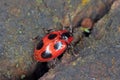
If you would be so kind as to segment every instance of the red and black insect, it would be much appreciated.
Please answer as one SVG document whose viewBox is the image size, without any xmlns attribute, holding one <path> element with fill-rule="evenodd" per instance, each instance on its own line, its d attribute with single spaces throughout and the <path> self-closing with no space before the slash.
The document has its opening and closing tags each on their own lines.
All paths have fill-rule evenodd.
<svg viewBox="0 0 120 80">
<path fill-rule="evenodd" d="M 43 37 L 41 41 L 36 45 L 34 53 L 34 57 L 37 61 L 42 62 L 47 62 L 56 58 L 62 54 L 66 49 L 69 44 L 73 41 L 73 37 L 69 31 L 65 30 L 60 30 L 58 31 L 54 31 L 50 33 Z"/>
</svg>

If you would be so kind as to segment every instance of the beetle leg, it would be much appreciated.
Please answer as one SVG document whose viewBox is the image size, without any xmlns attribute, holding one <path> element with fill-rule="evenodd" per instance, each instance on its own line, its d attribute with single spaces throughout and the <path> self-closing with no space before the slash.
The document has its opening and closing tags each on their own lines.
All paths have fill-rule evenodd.
<svg viewBox="0 0 120 80">
<path fill-rule="evenodd" d="M 54 29 L 50 29 L 42 28 L 44 34 L 47 34 L 53 31 L 54 31 Z"/>
<path fill-rule="evenodd" d="M 75 53 L 74 48 L 72 44 L 70 44 L 68 50 L 68 52 L 72 54 L 72 55 L 76 57 L 77 56 L 80 54 Z"/>
<path fill-rule="evenodd" d="M 37 36 L 33 38 L 32 39 L 33 43 L 34 42 L 41 40 L 42 37 L 38 35 L 39 36 Z"/>
</svg>

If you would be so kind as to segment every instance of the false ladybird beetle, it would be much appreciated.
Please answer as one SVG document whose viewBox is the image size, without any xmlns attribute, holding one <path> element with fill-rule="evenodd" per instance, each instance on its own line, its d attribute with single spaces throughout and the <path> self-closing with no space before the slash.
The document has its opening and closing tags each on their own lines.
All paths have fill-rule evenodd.
<svg viewBox="0 0 120 80">
<path fill-rule="evenodd" d="M 65 30 L 58 30 L 60 31 L 55 31 L 51 32 L 42 38 L 42 39 L 36 46 L 34 52 L 34 57 L 37 61 L 42 62 L 47 62 L 56 58 L 62 54 L 66 49 L 69 44 L 73 41 L 73 37 L 69 31 Z"/>
</svg>

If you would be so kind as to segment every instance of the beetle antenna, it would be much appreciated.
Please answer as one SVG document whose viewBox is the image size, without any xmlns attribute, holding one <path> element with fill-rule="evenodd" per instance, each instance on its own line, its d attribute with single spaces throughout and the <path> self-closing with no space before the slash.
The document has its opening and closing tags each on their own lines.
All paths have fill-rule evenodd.
<svg viewBox="0 0 120 80">
<path fill-rule="evenodd" d="M 74 32 L 73 31 L 72 26 L 73 28 L 72 23 L 72 22 L 70 14 L 68 14 L 68 16 L 70 24 L 69 29 L 70 29 L 70 33 Z"/>
</svg>

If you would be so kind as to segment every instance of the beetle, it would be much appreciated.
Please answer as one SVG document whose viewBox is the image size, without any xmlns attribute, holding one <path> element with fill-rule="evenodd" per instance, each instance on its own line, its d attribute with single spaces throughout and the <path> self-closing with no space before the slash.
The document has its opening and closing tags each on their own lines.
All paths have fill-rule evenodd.
<svg viewBox="0 0 120 80">
<path fill-rule="evenodd" d="M 39 62 L 48 62 L 56 58 L 62 54 L 64 54 L 62 53 L 66 50 L 68 45 L 73 41 L 73 37 L 71 33 L 69 31 L 65 30 L 57 30 L 59 31 L 55 31 L 51 32 L 43 37 L 35 47 L 34 52 L 34 56 L 35 60 L 37 60 Z"/>
</svg>

